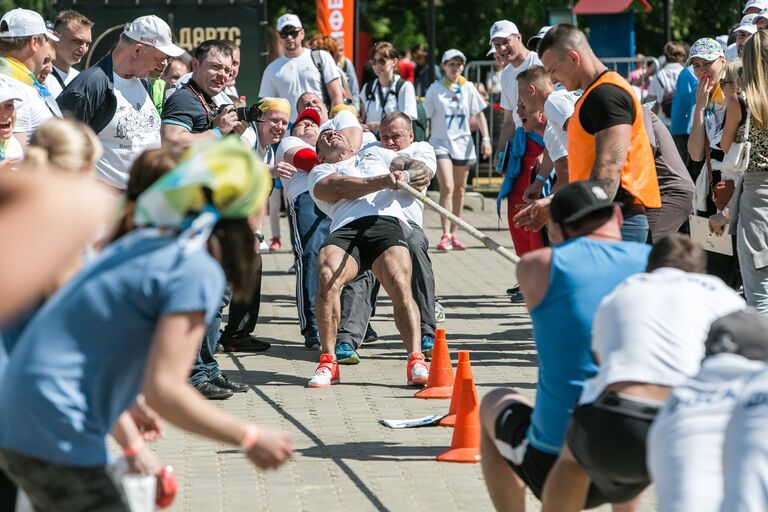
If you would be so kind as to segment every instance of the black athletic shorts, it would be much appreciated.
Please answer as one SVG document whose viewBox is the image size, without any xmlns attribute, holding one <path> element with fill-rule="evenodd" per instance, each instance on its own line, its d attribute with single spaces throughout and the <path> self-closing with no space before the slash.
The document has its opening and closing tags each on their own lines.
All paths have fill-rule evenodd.
<svg viewBox="0 0 768 512">
<path fill-rule="evenodd" d="M 566 433 L 566 441 L 576 460 L 590 477 L 594 485 L 612 503 L 621 503 L 632 499 L 639 495 L 651 482 L 646 465 L 646 440 L 648 431 L 661 405 L 618 395 L 610 390 L 601 394 L 593 403 L 581 405 L 575 409 Z"/>
<path fill-rule="evenodd" d="M 496 420 L 495 429 L 495 444 L 498 450 L 516 473 L 537 498 L 541 499 L 546 478 L 557 460 L 557 456 L 537 449 L 530 445 L 527 435 L 530 425 L 533 409 L 528 405 L 518 402 L 512 402 L 509 406 L 502 410 Z M 597 490 L 594 485 L 590 487 L 585 508 L 593 508 L 608 502 Z"/>
<path fill-rule="evenodd" d="M 324 242 L 323 247 L 331 245 L 339 247 L 352 256 L 358 264 L 359 272 L 370 270 L 374 261 L 389 248 L 396 246 L 408 247 L 403 230 L 397 218 L 386 216 L 367 216 L 351 222 L 332 232 Z"/>
</svg>

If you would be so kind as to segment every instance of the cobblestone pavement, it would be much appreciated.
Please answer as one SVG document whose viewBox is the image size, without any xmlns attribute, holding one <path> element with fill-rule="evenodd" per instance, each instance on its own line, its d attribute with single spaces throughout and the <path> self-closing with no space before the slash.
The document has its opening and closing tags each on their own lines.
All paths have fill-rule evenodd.
<svg viewBox="0 0 768 512">
<path fill-rule="evenodd" d="M 341 384 L 325 390 L 309 390 L 305 386 L 317 363 L 318 353 L 305 350 L 297 324 L 294 297 L 294 276 L 286 272 L 292 263 L 291 253 L 286 251 L 264 255 L 265 274 L 261 315 L 255 334 L 274 345 L 266 354 L 218 355 L 220 365 L 232 378 L 249 383 L 253 390 L 215 404 L 235 416 L 291 432 L 296 453 L 292 460 L 278 471 L 265 473 L 255 470 L 237 450 L 170 429 L 156 447 L 163 461 L 173 465 L 179 480 L 179 493 L 171 511 L 357 511 L 380 510 L 403 511 L 492 511 L 479 464 L 436 463 L 434 457 L 450 445 L 452 430 L 438 427 L 392 431 L 378 424 L 379 419 L 415 418 L 447 411 L 448 400 L 423 400 L 412 398 L 414 390 L 405 386 L 405 353 L 394 326 L 391 304 L 382 296 L 373 324 L 382 339 L 361 349 L 361 365 L 341 367 Z M 536 378 L 536 359 L 529 318 L 523 306 L 511 304 L 504 291 L 515 283 L 514 267 L 465 234 L 468 251 L 432 255 L 439 297 L 448 317 L 444 323 L 454 364 L 457 350 L 469 350 L 479 396 L 497 386 L 514 386 L 533 398 Z M 500 242 L 510 244 L 505 225 L 498 232 L 495 216 L 488 211 L 481 213 L 467 212 L 466 219 Z M 426 215 L 427 234 L 434 245 L 439 240 L 438 217 L 429 211 Z M 643 511 L 654 510 L 652 493 L 645 494 Z M 536 500 L 529 495 L 529 510 L 539 510 Z M 287 243 L 287 224 L 282 220 L 284 239 Z"/>
</svg>

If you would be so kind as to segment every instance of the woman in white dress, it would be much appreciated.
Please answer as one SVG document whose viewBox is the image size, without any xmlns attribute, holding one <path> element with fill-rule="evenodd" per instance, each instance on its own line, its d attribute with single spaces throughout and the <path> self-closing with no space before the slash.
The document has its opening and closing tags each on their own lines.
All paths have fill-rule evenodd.
<svg viewBox="0 0 768 512">
<path fill-rule="evenodd" d="M 482 156 L 487 159 L 492 151 L 486 118 L 483 112 L 487 105 L 473 84 L 461 76 L 467 59 L 461 51 L 451 48 L 442 55 L 441 66 L 444 77 L 434 82 L 427 91 L 423 105 L 426 115 L 430 119 L 431 133 L 429 141 L 435 149 L 437 160 L 437 177 L 440 187 L 440 204 L 460 218 L 462 211 L 469 167 L 473 165 L 477 158 L 470 127 L 476 124 L 482 135 Z M 441 221 L 443 234 L 436 248 L 441 251 L 456 250 L 463 250 L 467 247 L 457 238 L 457 226 L 443 218 Z"/>
</svg>

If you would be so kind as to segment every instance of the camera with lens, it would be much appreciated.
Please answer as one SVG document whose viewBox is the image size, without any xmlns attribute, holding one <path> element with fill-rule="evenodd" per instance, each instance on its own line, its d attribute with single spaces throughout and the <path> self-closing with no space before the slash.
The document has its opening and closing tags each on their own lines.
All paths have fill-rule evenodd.
<svg viewBox="0 0 768 512">
<path fill-rule="evenodd" d="M 263 112 L 259 109 L 258 105 L 251 105 L 249 106 L 239 107 L 235 109 L 238 121 L 255 122 L 260 122 Z"/>
</svg>

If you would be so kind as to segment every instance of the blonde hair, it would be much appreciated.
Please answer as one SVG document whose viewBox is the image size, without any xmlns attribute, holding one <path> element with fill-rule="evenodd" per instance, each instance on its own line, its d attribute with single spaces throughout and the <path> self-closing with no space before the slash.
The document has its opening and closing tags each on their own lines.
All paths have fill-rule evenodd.
<svg viewBox="0 0 768 512">
<path fill-rule="evenodd" d="M 768 129 L 768 97 L 766 93 L 768 89 L 768 33 L 759 31 L 745 42 L 742 58 L 743 65 L 742 86 L 745 93 L 747 102 L 754 124 L 761 129 Z"/>
<path fill-rule="evenodd" d="M 85 173 L 92 172 L 94 165 L 101 157 L 103 151 L 102 146 L 96 135 L 91 128 L 84 124 L 76 121 L 65 119 L 52 119 L 40 126 L 32 135 L 29 142 L 29 146 L 25 154 L 25 162 L 40 167 L 51 166 L 68 173 Z"/>
</svg>

